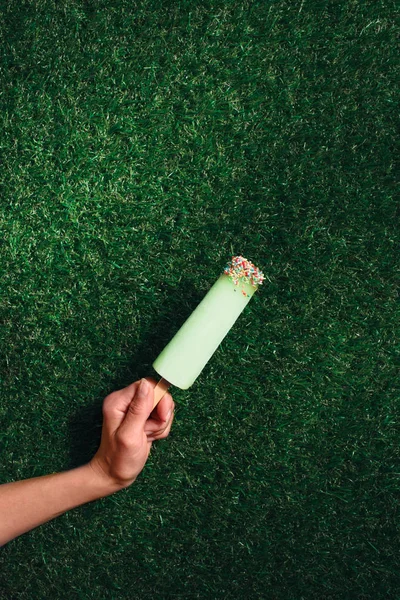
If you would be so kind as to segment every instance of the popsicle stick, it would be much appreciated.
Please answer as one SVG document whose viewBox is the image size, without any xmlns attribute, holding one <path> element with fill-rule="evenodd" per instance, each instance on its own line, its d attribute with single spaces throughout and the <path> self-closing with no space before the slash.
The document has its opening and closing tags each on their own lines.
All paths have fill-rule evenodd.
<svg viewBox="0 0 400 600">
<path fill-rule="evenodd" d="M 157 405 L 158 403 L 166 393 L 171 384 L 166 380 L 162 377 L 160 381 L 159 381 L 154 389 L 154 399 L 153 410 Z"/>
</svg>

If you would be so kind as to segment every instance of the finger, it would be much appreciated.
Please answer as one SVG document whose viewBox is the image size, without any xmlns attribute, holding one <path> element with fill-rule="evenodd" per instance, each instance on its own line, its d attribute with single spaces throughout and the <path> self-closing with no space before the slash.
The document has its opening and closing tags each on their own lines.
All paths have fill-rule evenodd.
<svg viewBox="0 0 400 600">
<path fill-rule="evenodd" d="M 115 431 L 122 423 L 134 396 L 140 384 L 140 380 L 139 380 L 122 389 L 113 392 L 106 397 L 103 404 L 103 415 L 105 419 L 104 424 L 109 431 Z M 157 383 L 153 378 L 147 378 L 147 380 L 154 389 Z"/>
<path fill-rule="evenodd" d="M 154 397 L 154 388 L 146 379 L 142 379 L 134 394 L 134 395 L 127 409 L 125 417 L 119 428 L 120 433 L 125 432 L 128 437 L 140 434 L 144 431 L 144 427 L 153 409 Z"/>
<path fill-rule="evenodd" d="M 166 438 L 169 434 L 172 427 L 172 425 L 174 418 L 174 414 L 173 412 L 170 418 L 167 422 L 165 427 L 148 435 L 148 441 L 153 441 Z"/>
<path fill-rule="evenodd" d="M 151 419 L 165 421 L 169 418 L 169 414 L 171 410 L 174 410 L 175 404 L 172 397 L 170 393 L 166 393 L 154 409 L 151 414 Z"/>
<path fill-rule="evenodd" d="M 113 392 L 105 398 L 102 409 L 104 418 L 104 424 L 109 431 L 115 431 L 120 426 L 124 419 L 129 406 L 138 388 L 140 381 L 131 384 L 125 388 Z"/>
<path fill-rule="evenodd" d="M 140 384 L 141 380 L 139 380 L 122 389 L 115 393 L 119 395 L 119 408 L 125 415 L 134 396 Z M 157 383 L 153 378 L 146 378 L 146 380 L 154 390 L 155 386 L 156 388 Z"/>
<path fill-rule="evenodd" d="M 157 431 L 163 427 L 165 427 L 167 422 L 169 422 L 171 415 L 175 408 L 175 404 L 170 394 L 166 394 L 162 399 L 158 405 L 153 410 L 145 426 L 145 433 L 148 434 Z"/>
</svg>

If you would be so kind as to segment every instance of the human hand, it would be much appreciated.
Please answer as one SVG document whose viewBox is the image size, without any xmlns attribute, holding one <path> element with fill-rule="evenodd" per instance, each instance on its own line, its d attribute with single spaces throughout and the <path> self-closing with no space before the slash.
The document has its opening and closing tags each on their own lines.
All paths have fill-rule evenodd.
<svg viewBox="0 0 400 600">
<path fill-rule="evenodd" d="M 113 392 L 106 397 L 103 403 L 103 426 L 100 447 L 89 464 L 98 476 L 110 485 L 110 493 L 128 486 L 135 480 L 144 467 L 150 452 L 153 441 L 166 438 L 170 431 L 174 416 L 175 403 L 168 392 L 153 410 L 155 379 L 142 379 L 123 389 Z"/>
</svg>

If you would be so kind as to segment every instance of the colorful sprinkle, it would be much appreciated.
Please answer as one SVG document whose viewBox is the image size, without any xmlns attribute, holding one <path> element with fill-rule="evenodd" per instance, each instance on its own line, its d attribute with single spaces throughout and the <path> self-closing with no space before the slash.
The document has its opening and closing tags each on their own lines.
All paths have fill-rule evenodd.
<svg viewBox="0 0 400 600">
<path fill-rule="evenodd" d="M 230 276 L 235 285 L 239 285 L 239 283 L 248 283 L 255 287 L 262 284 L 265 279 L 265 277 L 262 272 L 249 261 L 241 256 L 233 256 L 231 262 L 225 267 L 224 272 L 226 275 Z M 249 296 L 242 288 L 242 294 L 245 296 L 250 297 Z"/>
</svg>

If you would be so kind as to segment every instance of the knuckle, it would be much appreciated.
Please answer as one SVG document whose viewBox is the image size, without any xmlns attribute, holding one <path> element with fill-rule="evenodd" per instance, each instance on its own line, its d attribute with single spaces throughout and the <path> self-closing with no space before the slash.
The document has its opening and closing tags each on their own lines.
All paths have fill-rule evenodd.
<svg viewBox="0 0 400 600">
<path fill-rule="evenodd" d="M 166 422 L 163 426 L 158 429 L 156 433 L 159 435 L 163 434 L 169 427 L 170 423 L 168 422 Z"/>
<path fill-rule="evenodd" d="M 135 402 L 131 402 L 128 408 L 128 413 L 135 417 L 139 415 L 140 415 L 140 410 L 139 408 Z"/>
<path fill-rule="evenodd" d="M 156 432 L 157 439 L 165 439 L 169 434 L 171 427 L 169 426 Z"/>
<path fill-rule="evenodd" d="M 125 434 L 119 434 L 117 440 L 118 446 L 120 450 L 131 450 L 134 445 L 134 440 L 130 437 Z"/>
</svg>

